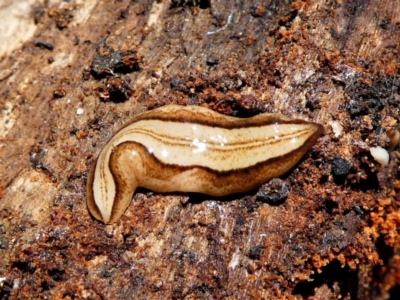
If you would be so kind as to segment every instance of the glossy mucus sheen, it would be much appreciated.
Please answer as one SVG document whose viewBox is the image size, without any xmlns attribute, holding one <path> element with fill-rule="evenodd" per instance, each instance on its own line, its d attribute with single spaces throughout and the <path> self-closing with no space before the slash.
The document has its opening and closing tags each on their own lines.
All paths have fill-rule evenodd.
<svg viewBox="0 0 400 300">
<path fill-rule="evenodd" d="M 168 105 L 136 116 L 118 130 L 101 151 L 89 174 L 87 189 L 87 204 L 92 215 L 105 223 L 110 224 L 119 220 L 130 203 L 136 187 L 143 187 L 158 192 L 196 192 L 216 196 L 220 196 L 252 190 L 273 178 L 281 176 L 294 166 L 323 133 L 322 125 L 301 120 L 291 119 L 279 114 L 263 114 L 250 118 L 243 119 L 221 115 L 207 108 L 188 106 Z"/>
</svg>

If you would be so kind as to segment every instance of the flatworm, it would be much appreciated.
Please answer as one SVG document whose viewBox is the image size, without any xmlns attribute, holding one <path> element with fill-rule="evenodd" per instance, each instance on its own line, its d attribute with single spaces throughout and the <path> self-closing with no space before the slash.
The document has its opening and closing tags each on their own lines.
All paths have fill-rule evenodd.
<svg viewBox="0 0 400 300">
<path fill-rule="evenodd" d="M 273 178 L 281 176 L 293 167 L 317 140 L 323 132 L 323 125 L 296 119 L 291 119 L 279 114 L 262 114 L 246 119 L 224 116 L 206 108 L 191 106 L 168 105 L 136 116 L 118 130 L 101 151 L 89 174 L 87 189 L 87 204 L 92 216 L 110 225 L 119 220 L 128 206 L 137 187 L 143 187 L 158 192 L 196 192 L 216 196 L 220 196 L 252 190 Z"/>
</svg>

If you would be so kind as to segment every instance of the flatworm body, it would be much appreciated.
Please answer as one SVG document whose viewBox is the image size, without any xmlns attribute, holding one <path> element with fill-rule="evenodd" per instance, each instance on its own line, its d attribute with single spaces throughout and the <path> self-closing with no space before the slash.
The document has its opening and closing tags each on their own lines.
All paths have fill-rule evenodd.
<svg viewBox="0 0 400 300">
<path fill-rule="evenodd" d="M 102 149 L 89 174 L 87 189 L 87 205 L 92 215 L 105 223 L 110 224 L 119 220 L 131 201 L 135 189 L 140 186 L 158 192 L 196 192 L 216 196 L 220 196 L 252 190 L 273 178 L 281 176 L 294 166 L 323 133 L 322 125 L 301 120 L 294 120 L 278 114 L 262 114 L 251 118 L 241 119 L 222 115 L 206 108 L 191 106 L 168 105 L 136 116 L 121 128 Z"/>
</svg>

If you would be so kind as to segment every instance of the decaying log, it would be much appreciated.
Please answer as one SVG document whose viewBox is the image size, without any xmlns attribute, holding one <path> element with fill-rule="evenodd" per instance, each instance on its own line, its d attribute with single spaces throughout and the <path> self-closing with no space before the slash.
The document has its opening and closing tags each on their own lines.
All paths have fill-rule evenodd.
<svg viewBox="0 0 400 300">
<path fill-rule="evenodd" d="M 399 147 L 391 151 L 389 164 L 382 166 L 370 155 L 370 147 L 389 149 L 398 125 L 400 97 L 399 79 L 400 1 L 236 1 L 194 0 L 77 1 L 36 1 L 21 17 L 36 28 L 33 34 L 21 47 L 13 45 L 19 34 L 4 37 L 0 65 L 0 299 L 212 299 L 383 299 L 400 295 L 400 210 Z M 275 112 L 324 124 L 325 133 L 295 168 L 282 178 L 264 186 L 258 193 L 278 193 L 279 202 L 263 201 L 256 191 L 224 198 L 176 193 L 166 195 L 138 189 L 126 213 L 118 223 L 106 226 L 89 215 L 85 201 L 88 170 L 102 147 L 119 126 L 140 112 L 171 103 L 208 107 L 223 114 L 244 117 L 266 112 Z"/>
</svg>

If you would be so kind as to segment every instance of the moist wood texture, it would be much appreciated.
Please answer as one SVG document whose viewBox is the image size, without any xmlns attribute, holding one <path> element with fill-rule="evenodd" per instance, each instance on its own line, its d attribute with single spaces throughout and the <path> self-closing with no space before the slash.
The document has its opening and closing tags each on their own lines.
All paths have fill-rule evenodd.
<svg viewBox="0 0 400 300">
<path fill-rule="evenodd" d="M 370 157 L 369 146 L 389 148 L 390 140 L 385 132 L 398 126 L 400 101 L 399 78 L 400 3 L 396 1 L 194 1 L 92 1 L 37 4 L 31 10 L 31 21 L 37 28 L 33 38 L 0 61 L 0 298 L 9 299 L 128 299 L 191 299 L 195 298 L 268 299 L 320 299 L 335 298 L 384 299 L 399 296 L 399 219 L 400 182 L 398 172 L 398 147 L 392 152 L 390 164 L 382 168 Z M 99 151 L 118 128 L 137 113 L 170 103 L 200 105 L 227 115 L 246 117 L 265 112 L 278 113 L 323 124 L 326 132 L 309 153 L 282 180 L 290 190 L 286 199 L 278 204 L 257 201 L 256 191 L 221 199 L 197 195 L 152 193 L 146 190 L 139 191 L 121 221 L 108 227 L 90 217 L 85 202 L 85 188 L 88 171 Z M 274 185 L 264 191 L 280 190 Z"/>
</svg>

